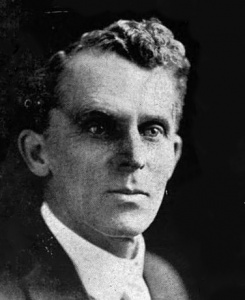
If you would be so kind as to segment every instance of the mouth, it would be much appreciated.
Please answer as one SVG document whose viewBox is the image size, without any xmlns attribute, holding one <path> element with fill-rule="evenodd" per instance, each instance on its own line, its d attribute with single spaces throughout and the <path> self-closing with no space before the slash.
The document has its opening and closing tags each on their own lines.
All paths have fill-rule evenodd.
<svg viewBox="0 0 245 300">
<path fill-rule="evenodd" d="M 138 189 L 130 189 L 124 188 L 126 189 L 120 189 L 110 190 L 107 192 L 113 194 L 126 195 L 143 195 L 148 196 L 150 195 L 146 192 Z"/>
</svg>

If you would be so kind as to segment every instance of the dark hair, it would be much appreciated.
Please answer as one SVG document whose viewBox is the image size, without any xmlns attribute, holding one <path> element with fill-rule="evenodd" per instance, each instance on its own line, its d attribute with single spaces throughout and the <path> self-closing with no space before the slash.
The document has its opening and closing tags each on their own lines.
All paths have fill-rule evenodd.
<svg viewBox="0 0 245 300">
<path fill-rule="evenodd" d="M 66 65 L 66 62 L 80 52 L 87 49 L 97 49 L 103 52 L 104 51 L 114 52 L 143 68 L 150 69 L 161 66 L 165 69 L 171 69 L 176 78 L 181 97 L 176 104 L 176 112 L 177 122 L 178 124 L 182 114 L 183 101 L 186 90 L 186 85 L 188 72 L 190 65 L 188 60 L 185 56 L 185 48 L 179 41 L 175 40 L 171 31 L 163 25 L 158 19 L 154 18 L 140 22 L 124 20 L 120 20 L 101 30 L 96 30 L 89 32 L 83 34 L 79 40 L 70 46 L 64 51 L 59 51 L 47 62 L 42 58 L 35 57 L 30 51 L 26 51 L 22 56 L 18 58 L 21 63 L 14 71 L 19 75 L 12 77 L 12 82 L 8 91 L 6 91 L 6 85 L 8 85 L 9 76 L 0 79 L 0 140 L 6 139 L 10 140 L 17 136 L 24 129 L 28 128 L 40 133 L 44 132 L 47 128 L 49 123 L 49 111 L 53 108 L 59 106 L 59 97 L 58 88 L 59 78 Z"/>
</svg>

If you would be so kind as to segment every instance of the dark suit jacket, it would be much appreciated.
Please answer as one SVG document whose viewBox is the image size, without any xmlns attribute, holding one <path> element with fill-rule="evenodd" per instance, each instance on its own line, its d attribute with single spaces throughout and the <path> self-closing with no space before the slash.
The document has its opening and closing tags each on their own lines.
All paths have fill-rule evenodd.
<svg viewBox="0 0 245 300">
<path fill-rule="evenodd" d="M 39 214 L 35 214 L 35 218 L 27 219 L 23 222 L 20 217 L 13 217 L 8 223 L 5 229 L 6 233 L 1 246 L 1 264 L 0 287 L 0 300 L 53 300 L 88 300 L 93 298 L 88 295 L 81 281 L 78 276 L 73 264 L 63 249 L 49 230 Z M 187 300 L 186 292 L 177 274 L 168 264 L 158 257 L 147 252 L 145 260 L 144 277 L 150 292 L 152 300 Z"/>
</svg>

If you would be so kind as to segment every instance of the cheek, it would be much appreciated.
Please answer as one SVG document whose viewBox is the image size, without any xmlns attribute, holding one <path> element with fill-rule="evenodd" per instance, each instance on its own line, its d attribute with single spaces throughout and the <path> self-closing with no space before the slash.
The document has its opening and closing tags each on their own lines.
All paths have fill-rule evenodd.
<svg viewBox="0 0 245 300">
<path fill-rule="evenodd" d="M 97 151 L 91 151 L 91 149 L 87 149 L 84 147 L 78 147 L 80 148 L 73 149 L 67 152 L 65 156 L 64 161 L 62 162 L 65 166 L 66 171 L 65 171 L 68 176 L 69 174 L 69 180 L 76 190 L 83 190 L 84 194 L 87 191 L 91 191 L 99 188 L 99 184 L 101 180 L 106 174 L 106 169 L 105 169 L 101 152 Z"/>
<path fill-rule="evenodd" d="M 151 165 L 151 170 L 156 180 L 160 181 L 164 180 L 165 181 L 169 179 L 175 166 L 175 159 L 174 150 L 172 146 L 168 145 L 164 147 L 164 150 L 159 150 L 155 152 L 153 157 L 151 159 L 152 164 Z"/>
</svg>

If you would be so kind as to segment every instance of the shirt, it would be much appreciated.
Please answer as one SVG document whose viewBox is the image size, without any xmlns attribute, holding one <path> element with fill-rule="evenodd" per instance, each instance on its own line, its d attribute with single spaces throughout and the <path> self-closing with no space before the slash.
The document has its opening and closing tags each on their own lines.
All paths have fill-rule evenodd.
<svg viewBox="0 0 245 300">
<path fill-rule="evenodd" d="M 133 259 L 127 259 L 118 257 L 96 246 L 74 232 L 57 219 L 50 209 L 47 203 L 43 203 L 41 210 L 41 214 L 46 224 L 71 259 L 80 278 L 89 294 L 97 300 L 150 300 L 150 296 L 149 291 L 143 278 L 143 271 L 145 251 L 145 244 L 142 234 L 135 237 L 137 244 L 138 242 L 137 253 Z"/>
</svg>

